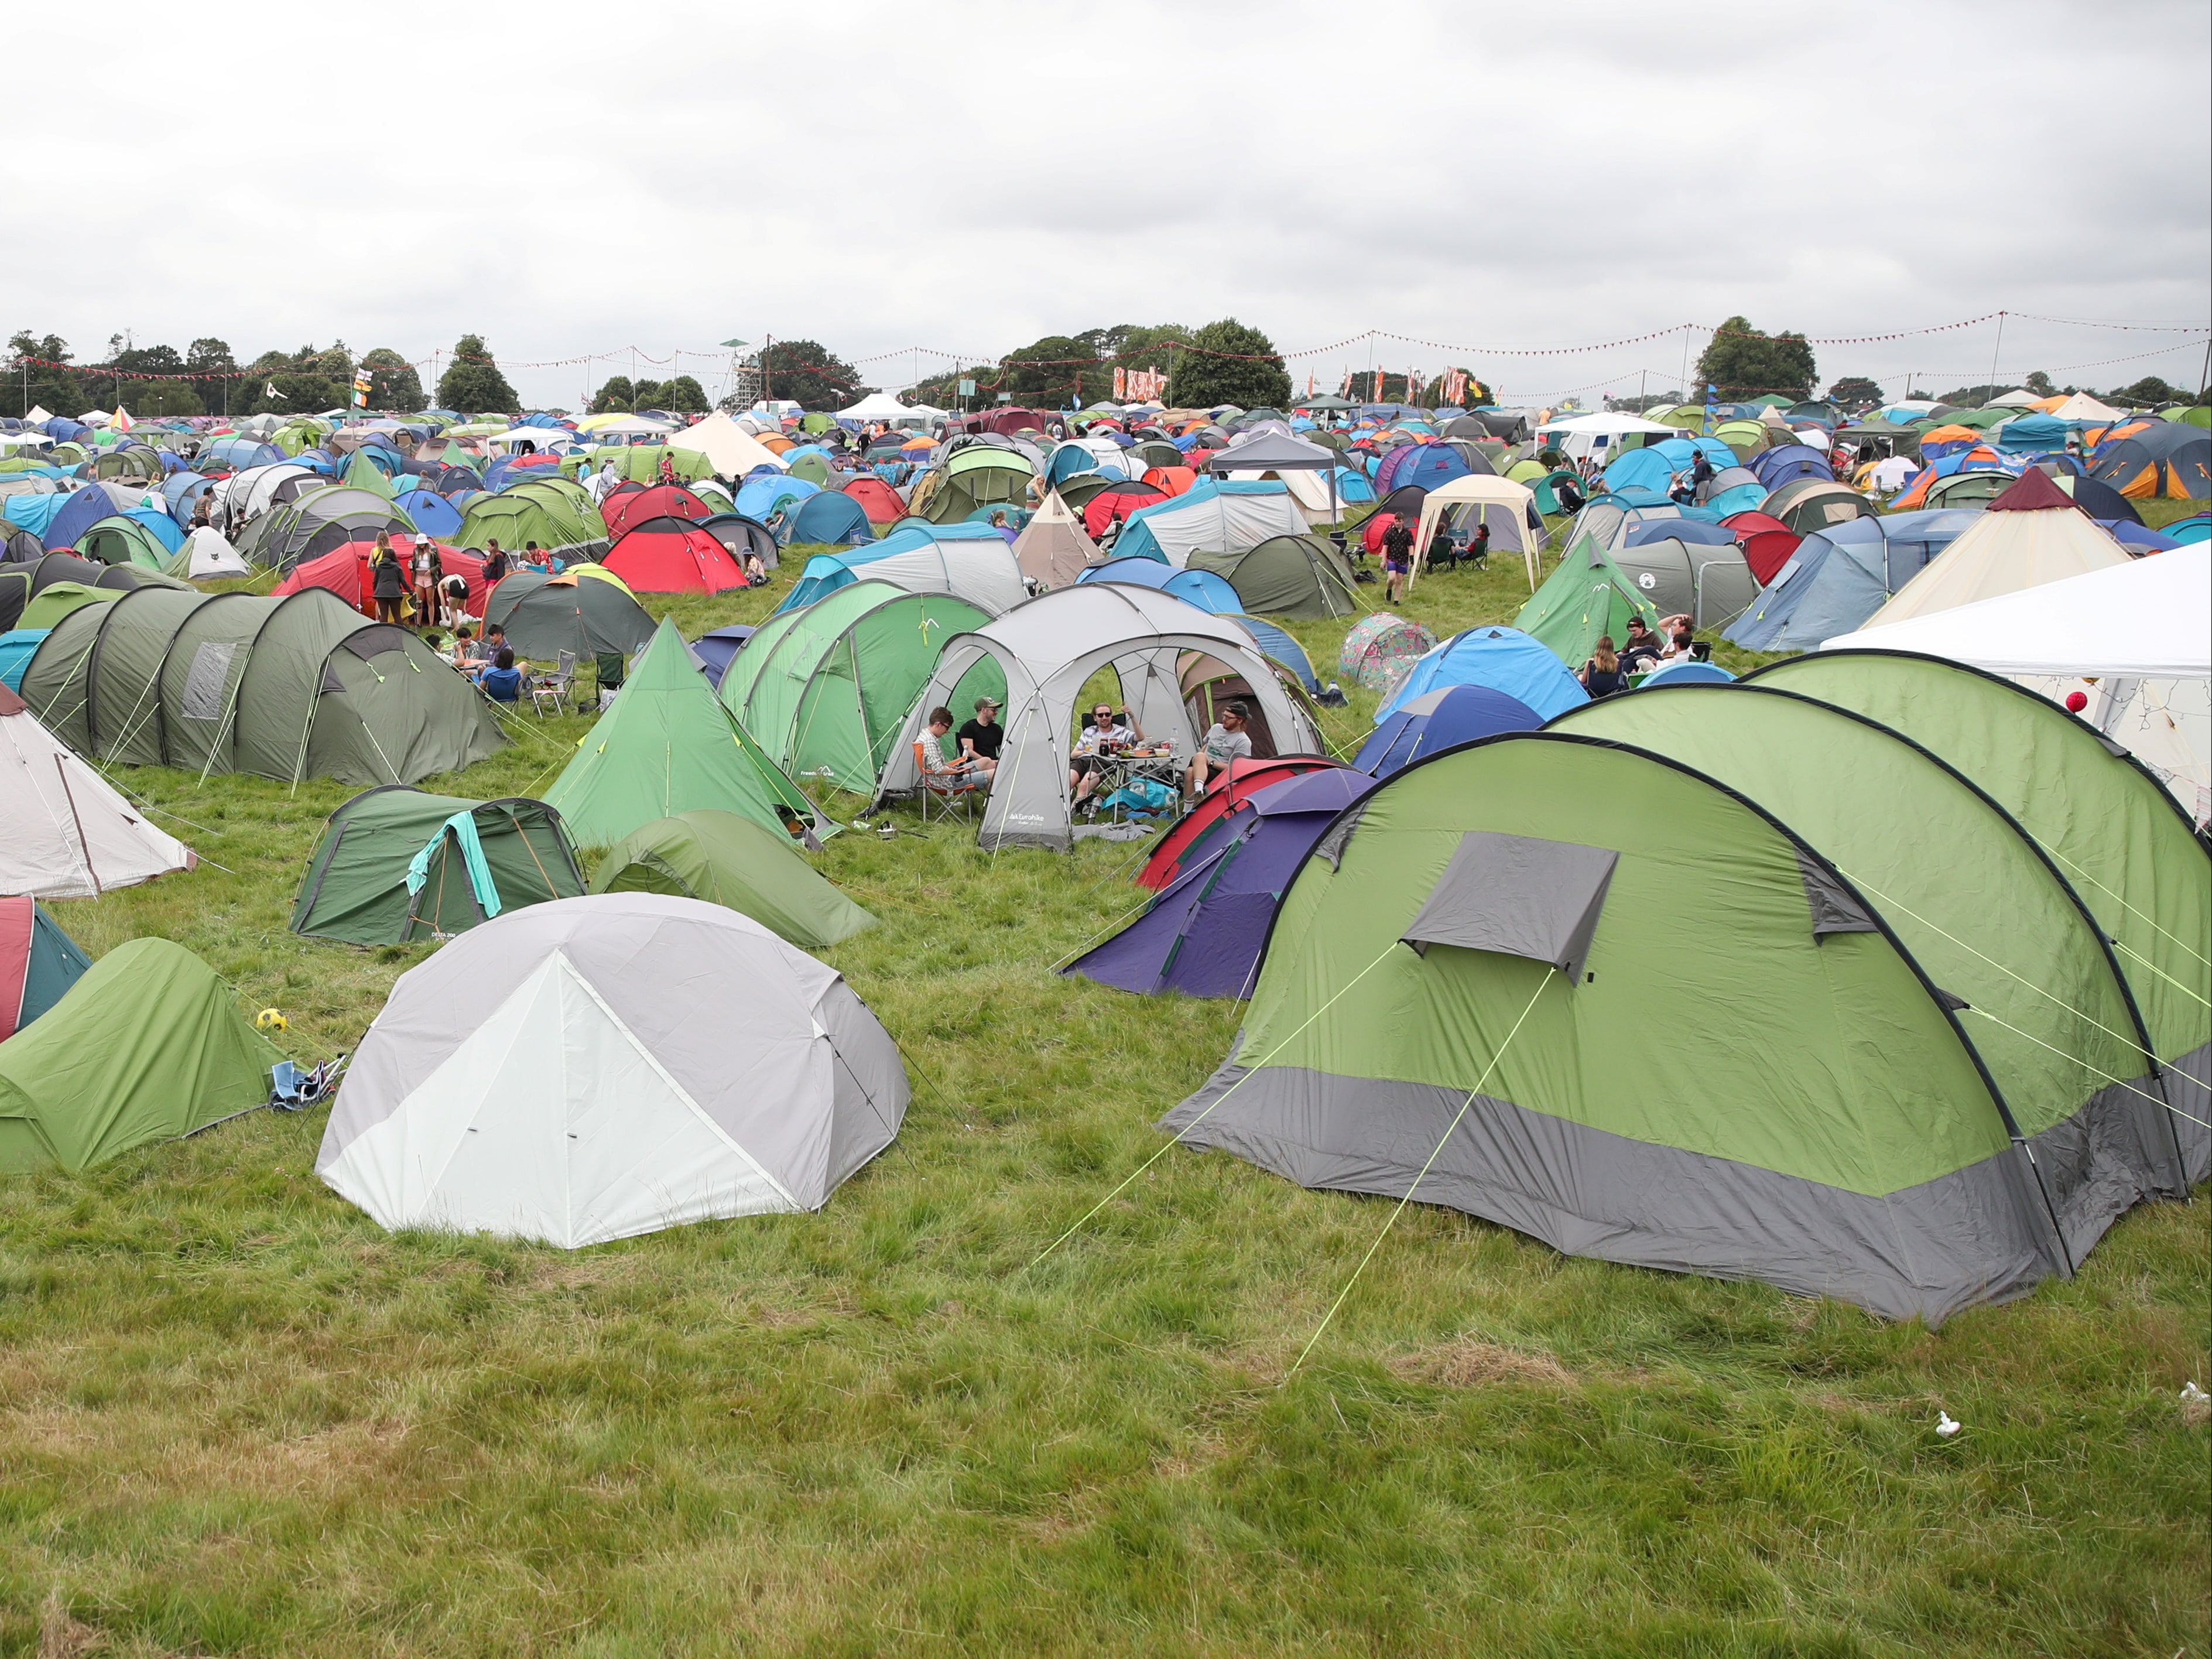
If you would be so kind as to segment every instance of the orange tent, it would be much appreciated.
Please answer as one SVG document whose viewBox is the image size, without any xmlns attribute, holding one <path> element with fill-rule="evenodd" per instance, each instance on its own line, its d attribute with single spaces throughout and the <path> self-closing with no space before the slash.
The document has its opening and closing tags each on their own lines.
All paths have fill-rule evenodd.
<svg viewBox="0 0 2212 1659">
<path fill-rule="evenodd" d="M 1168 496 L 1177 496 L 1189 489 L 1196 481 L 1197 474 L 1189 466 L 1154 466 L 1142 476 L 1142 482 L 1160 489 Z"/>
</svg>

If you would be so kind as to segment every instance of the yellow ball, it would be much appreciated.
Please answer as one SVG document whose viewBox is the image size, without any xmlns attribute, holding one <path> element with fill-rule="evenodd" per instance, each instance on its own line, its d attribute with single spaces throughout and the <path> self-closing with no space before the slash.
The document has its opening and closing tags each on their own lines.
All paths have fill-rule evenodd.
<svg viewBox="0 0 2212 1659">
<path fill-rule="evenodd" d="M 257 1016 L 255 1022 L 257 1028 L 264 1030 L 283 1030 L 289 1029 L 289 1022 L 282 1012 L 273 1007 L 261 1011 Z"/>
</svg>

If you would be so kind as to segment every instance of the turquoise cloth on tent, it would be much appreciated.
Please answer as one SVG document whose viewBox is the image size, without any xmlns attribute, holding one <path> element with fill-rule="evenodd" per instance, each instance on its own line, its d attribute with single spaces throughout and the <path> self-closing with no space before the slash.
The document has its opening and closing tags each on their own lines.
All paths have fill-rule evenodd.
<svg viewBox="0 0 2212 1659">
<path fill-rule="evenodd" d="M 458 812 L 448 818 L 411 860 L 405 877 L 410 896 L 418 894 L 427 881 L 430 860 L 450 830 L 460 848 L 472 890 L 486 919 L 497 916 L 502 902 L 486 860 L 473 817 L 473 810 Z"/>
</svg>

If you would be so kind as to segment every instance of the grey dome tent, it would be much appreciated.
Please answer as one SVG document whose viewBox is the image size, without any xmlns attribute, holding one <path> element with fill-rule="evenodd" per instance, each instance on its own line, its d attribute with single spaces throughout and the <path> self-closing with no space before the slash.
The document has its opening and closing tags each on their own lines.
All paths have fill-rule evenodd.
<svg viewBox="0 0 2212 1659">
<path fill-rule="evenodd" d="M 1698 628 L 1714 628 L 1733 620 L 1759 597 L 1759 586 L 1737 544 L 1713 545 L 1669 536 L 1613 549 L 1611 556 L 1614 567 L 1632 585 L 1638 598 L 1653 606 L 1662 617 L 1687 613 Z"/>
<path fill-rule="evenodd" d="M 563 649 L 585 660 L 606 652 L 631 656 L 653 639 L 655 622 L 623 584 L 571 571 L 551 576 L 527 570 L 506 576 L 492 587 L 485 605 L 484 625 L 500 625 L 518 653 L 550 663 Z"/>
<path fill-rule="evenodd" d="M 308 492 L 256 518 L 234 542 L 235 552 L 252 564 L 288 572 L 300 562 L 331 551 L 353 540 L 372 540 L 379 531 L 389 532 L 395 543 L 416 533 L 415 522 L 390 499 L 372 489 L 335 484 Z"/>
<path fill-rule="evenodd" d="M 1306 534 L 1273 537 L 1243 551 L 1196 550 L 1189 556 L 1187 568 L 1218 574 L 1235 588 L 1244 611 L 1260 615 L 1281 615 L 1310 621 L 1355 615 L 1368 608 L 1359 599 L 1354 578 L 1344 554 L 1318 537 Z"/>
</svg>

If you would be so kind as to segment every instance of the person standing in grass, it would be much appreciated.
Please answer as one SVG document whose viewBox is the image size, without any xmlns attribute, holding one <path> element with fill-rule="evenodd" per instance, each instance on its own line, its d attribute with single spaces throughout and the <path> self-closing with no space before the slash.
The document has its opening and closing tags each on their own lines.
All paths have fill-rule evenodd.
<svg viewBox="0 0 2212 1659">
<path fill-rule="evenodd" d="M 1414 535 L 1401 516 L 1396 516 L 1382 538 L 1385 577 L 1386 603 L 1395 604 L 1400 600 L 1410 567 Z"/>
</svg>

